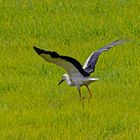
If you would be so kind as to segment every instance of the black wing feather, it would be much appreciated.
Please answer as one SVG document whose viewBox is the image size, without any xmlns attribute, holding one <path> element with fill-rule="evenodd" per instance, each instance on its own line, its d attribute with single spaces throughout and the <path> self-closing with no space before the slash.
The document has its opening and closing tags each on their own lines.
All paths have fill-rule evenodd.
<svg viewBox="0 0 140 140">
<path fill-rule="evenodd" d="M 33 47 L 36 52 L 47 61 L 50 62 L 51 62 L 58 65 L 63 67 L 70 75 L 76 75 L 74 76 L 81 74 L 84 76 L 89 76 L 89 73 L 85 72 L 84 69 L 83 69 L 81 64 L 75 59 L 71 57 L 67 56 L 62 56 L 58 54 L 59 53 L 53 51 L 53 52 L 40 49 L 36 47 Z"/>
</svg>

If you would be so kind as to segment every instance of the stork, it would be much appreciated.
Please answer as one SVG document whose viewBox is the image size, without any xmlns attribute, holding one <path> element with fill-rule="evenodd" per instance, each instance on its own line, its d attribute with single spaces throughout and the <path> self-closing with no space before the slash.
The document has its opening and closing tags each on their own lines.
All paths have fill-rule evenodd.
<svg viewBox="0 0 140 140">
<path fill-rule="evenodd" d="M 53 51 L 44 50 L 36 47 L 35 46 L 33 47 L 34 49 L 37 53 L 39 55 L 43 58 L 48 62 L 50 62 L 60 66 L 64 68 L 67 72 L 67 74 L 63 74 L 62 76 L 62 80 L 60 81 L 58 85 L 60 85 L 64 80 L 70 86 L 76 86 L 78 90 L 80 98 L 83 99 L 90 98 L 92 97 L 92 93 L 90 89 L 89 88 L 89 84 L 91 84 L 91 83 L 99 80 L 99 78 L 91 78 L 90 75 L 93 71 L 94 72 L 97 61 L 101 53 L 107 51 L 113 47 L 124 43 L 128 40 L 126 39 L 120 39 L 122 40 L 117 40 L 109 44 L 104 46 L 96 51 L 92 53 L 91 54 L 85 62 L 83 68 L 82 66 L 76 59 L 72 58 L 73 57 L 59 55 L 57 52 Z M 81 94 L 81 89 L 80 91 L 81 86 L 86 86 L 87 89 L 89 93 L 89 96 L 85 97 L 82 97 Z"/>
</svg>

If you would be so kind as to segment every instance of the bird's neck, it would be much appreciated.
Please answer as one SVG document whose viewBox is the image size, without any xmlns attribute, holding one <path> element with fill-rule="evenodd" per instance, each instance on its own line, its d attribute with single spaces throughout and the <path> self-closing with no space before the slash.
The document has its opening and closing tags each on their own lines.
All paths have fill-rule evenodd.
<svg viewBox="0 0 140 140">
<path fill-rule="evenodd" d="M 66 83 L 70 86 L 74 86 L 73 82 L 71 80 L 67 74 L 66 77 Z"/>
</svg>

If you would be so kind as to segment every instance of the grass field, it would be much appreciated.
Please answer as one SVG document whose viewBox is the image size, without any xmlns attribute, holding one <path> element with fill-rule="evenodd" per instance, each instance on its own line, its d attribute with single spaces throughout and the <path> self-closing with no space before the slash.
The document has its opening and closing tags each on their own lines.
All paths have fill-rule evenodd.
<svg viewBox="0 0 140 140">
<path fill-rule="evenodd" d="M 139 0 L 61 0 L 45 0 L 39 1 L 27 0 L 1 0 L 0 3 L 0 140 L 89 140 L 140 140 L 140 4 Z M 78 93 L 76 88 L 69 88 L 65 83 L 58 87 L 57 85 L 62 75 L 65 71 L 63 69 L 52 64 L 47 63 L 38 56 L 32 48 L 34 45 L 42 48 L 59 52 L 60 54 L 72 56 L 78 60 L 83 64 L 87 57 L 95 50 L 119 38 L 131 38 L 132 41 L 126 44 L 118 46 L 100 56 L 95 72 L 91 76 L 100 78 L 100 81 L 91 85 L 90 88 L 93 92 L 93 97 L 90 102 L 84 100 L 84 108 L 82 108 Z M 87 90 L 83 87 L 81 93 L 86 94 Z"/>
</svg>

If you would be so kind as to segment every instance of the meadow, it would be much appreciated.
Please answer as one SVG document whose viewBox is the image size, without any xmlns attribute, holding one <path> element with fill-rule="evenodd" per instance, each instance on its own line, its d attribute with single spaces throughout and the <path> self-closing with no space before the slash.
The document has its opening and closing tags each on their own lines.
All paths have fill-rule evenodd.
<svg viewBox="0 0 140 140">
<path fill-rule="evenodd" d="M 24 0 L 4 0 L 0 2 L 0 140 L 140 140 L 140 51 L 140 4 L 139 0 L 60 0 Z M 90 89 L 94 92 L 89 104 L 88 100 L 84 100 L 84 108 L 82 107 L 76 87 L 69 88 L 64 82 L 61 86 L 57 86 L 62 74 L 64 74 L 65 70 L 55 65 L 46 62 L 35 53 L 33 46 L 49 50 L 56 51 L 63 55 L 67 55 L 75 58 L 83 64 L 89 55 L 95 50 L 113 41 L 122 38 L 131 38 L 130 42 L 123 45 L 120 45 L 101 55 L 97 63 L 95 71 L 90 77 L 99 77 L 101 80 L 90 85 Z M 83 95 L 87 95 L 87 90 L 83 86 L 82 91 Z"/>
</svg>

